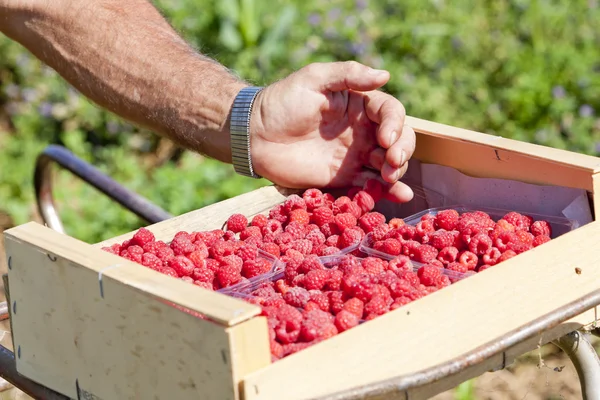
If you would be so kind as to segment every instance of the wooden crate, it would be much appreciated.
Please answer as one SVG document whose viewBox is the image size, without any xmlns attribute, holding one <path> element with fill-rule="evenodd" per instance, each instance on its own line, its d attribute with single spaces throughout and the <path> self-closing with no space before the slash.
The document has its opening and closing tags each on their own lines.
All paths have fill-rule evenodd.
<svg viewBox="0 0 600 400">
<path fill-rule="evenodd" d="M 496 340 L 599 288 L 600 276 L 599 260 L 600 223 L 593 222 L 537 248 L 383 316 L 272 364 L 270 358 L 266 321 L 254 305 L 185 283 L 100 250 L 99 247 L 129 238 L 131 233 L 93 246 L 30 222 L 5 232 L 6 251 L 10 266 L 9 275 L 13 335 L 19 373 L 73 398 L 116 399 L 303 399 L 316 398 L 398 376 L 409 376 L 443 363 L 450 363 L 473 350 Z M 504 178 L 533 183 L 586 189 L 596 216 L 600 206 L 598 171 L 600 159 L 592 157 L 518 142 L 408 117 L 406 122 L 417 131 L 417 160 L 449 166 L 472 176 Z M 597 319 L 595 307 L 545 332 L 527 337 L 520 343 L 482 360 L 471 360 L 468 368 L 427 386 L 398 391 L 392 398 L 413 400 L 428 397 L 486 371 L 508 364 L 517 356 L 573 330 L 593 324 Z M 148 227 L 161 240 L 170 240 L 177 231 L 220 228 L 228 215 L 240 211 L 249 216 L 266 211 L 285 198 L 275 187 L 267 187 Z M 207 316 L 210 320 L 198 318 L 195 312 Z"/>
</svg>

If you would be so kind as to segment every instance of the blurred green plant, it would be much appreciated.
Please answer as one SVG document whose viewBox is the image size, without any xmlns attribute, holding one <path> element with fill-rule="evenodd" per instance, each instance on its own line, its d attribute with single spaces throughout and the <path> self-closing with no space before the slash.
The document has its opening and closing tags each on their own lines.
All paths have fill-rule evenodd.
<svg viewBox="0 0 600 400">
<path fill-rule="evenodd" d="M 393 77 L 385 89 L 403 101 L 410 115 L 526 141 L 597 155 L 600 151 L 600 32 L 597 28 L 600 14 L 597 0 L 575 0 L 567 3 L 554 0 L 498 0 L 483 2 L 468 0 L 393 1 L 389 0 L 274 1 L 240 0 L 155 0 L 164 15 L 194 47 L 221 62 L 254 84 L 268 84 L 311 62 L 354 59 L 391 72 Z M 130 188 L 137 191 L 176 215 L 266 184 L 233 175 L 231 167 L 188 153 L 157 168 L 147 168 L 143 161 L 157 149 L 157 136 L 136 128 L 91 104 L 20 46 L 0 36 L 0 208 L 7 210 L 19 224 L 32 218 L 33 200 L 32 175 L 35 156 L 49 143 L 61 143 Z M 144 223 L 63 172 L 57 178 L 56 193 L 66 228 L 73 235 L 86 241 L 96 241 L 137 228 Z"/>
</svg>

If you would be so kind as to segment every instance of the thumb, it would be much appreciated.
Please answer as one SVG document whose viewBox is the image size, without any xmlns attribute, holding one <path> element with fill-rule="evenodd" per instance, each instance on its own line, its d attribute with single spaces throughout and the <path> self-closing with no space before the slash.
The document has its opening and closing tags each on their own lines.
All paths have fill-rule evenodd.
<svg viewBox="0 0 600 400">
<path fill-rule="evenodd" d="M 382 70 L 376 70 L 355 61 L 348 61 L 346 62 L 318 63 L 311 64 L 304 68 L 304 71 L 299 71 L 304 79 L 304 84 L 318 91 L 329 91 L 336 92 L 345 90 L 366 91 L 370 91 L 375 90 L 387 83 L 390 78 L 389 72 Z"/>
</svg>

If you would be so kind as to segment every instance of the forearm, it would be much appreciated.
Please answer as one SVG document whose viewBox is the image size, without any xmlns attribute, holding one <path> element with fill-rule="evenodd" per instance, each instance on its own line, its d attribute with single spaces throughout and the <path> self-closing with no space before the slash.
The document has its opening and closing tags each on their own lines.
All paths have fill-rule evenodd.
<svg viewBox="0 0 600 400">
<path fill-rule="evenodd" d="M 245 84 L 217 63 L 198 54 L 183 41 L 150 3 L 145 0 L 120 1 L 116 0 L 0 0 L 0 30 L 29 49 L 34 55 L 53 68 L 82 93 L 98 104 L 132 122 L 166 136 L 183 146 L 226 162 L 230 162 L 228 126 L 228 114 L 236 94 Z"/>
</svg>

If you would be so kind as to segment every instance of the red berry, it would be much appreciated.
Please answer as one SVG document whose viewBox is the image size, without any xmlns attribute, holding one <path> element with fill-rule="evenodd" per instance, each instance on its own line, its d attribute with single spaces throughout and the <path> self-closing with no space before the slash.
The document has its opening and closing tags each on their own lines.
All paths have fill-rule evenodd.
<svg viewBox="0 0 600 400">
<path fill-rule="evenodd" d="M 326 284 L 326 289 L 331 290 L 337 291 L 341 289 L 341 283 L 343 276 L 343 275 L 342 271 L 338 270 L 331 270 L 329 274 L 329 278 Z"/>
<path fill-rule="evenodd" d="M 214 290 L 213 285 L 214 284 L 206 282 L 198 281 L 193 281 L 194 285 L 201 287 L 208 290 Z"/>
<path fill-rule="evenodd" d="M 388 302 L 384 296 L 376 295 L 371 298 L 369 302 L 365 304 L 364 311 L 365 315 L 380 315 L 384 314 L 389 311 L 389 307 Z"/>
<path fill-rule="evenodd" d="M 391 229 L 388 224 L 384 223 L 381 223 L 381 224 L 373 228 L 371 232 L 371 239 L 374 241 L 379 241 L 385 239 L 387 234 L 390 230 Z"/>
<path fill-rule="evenodd" d="M 263 243 L 259 246 L 261 250 L 274 256 L 275 257 L 280 257 L 280 249 L 278 245 L 274 243 Z"/>
<path fill-rule="evenodd" d="M 320 309 L 324 311 L 329 312 L 330 306 L 329 296 L 325 293 L 317 292 L 319 293 L 311 293 L 310 301 L 315 303 L 319 308 Z"/>
<path fill-rule="evenodd" d="M 192 272 L 191 277 L 194 281 L 198 281 L 212 284 L 214 280 L 215 276 L 215 272 L 207 268 L 194 268 Z"/>
<path fill-rule="evenodd" d="M 242 259 L 242 261 L 253 260 L 257 258 L 258 254 L 258 247 L 254 245 L 245 244 L 240 247 L 235 253 L 235 255 L 236 255 Z"/>
<path fill-rule="evenodd" d="M 421 245 L 419 242 L 412 240 L 407 240 L 409 241 L 405 241 L 402 245 L 402 254 L 412 259 L 415 259 L 418 249 Z"/>
<path fill-rule="evenodd" d="M 470 251 L 476 255 L 480 256 L 484 254 L 493 246 L 491 238 L 486 234 L 484 233 L 480 233 L 473 236 L 470 241 L 468 246 Z"/>
<path fill-rule="evenodd" d="M 505 261 L 517 255 L 517 253 L 512 250 L 506 250 L 506 251 L 502 253 L 502 254 L 498 260 L 498 263 Z"/>
<path fill-rule="evenodd" d="M 472 252 L 468 251 L 463 251 L 459 256 L 459 260 L 458 262 L 467 267 L 468 270 L 475 270 L 476 267 L 478 263 L 478 259 L 477 255 Z"/>
<path fill-rule="evenodd" d="M 269 219 L 272 220 L 276 220 L 282 224 L 286 222 L 288 217 L 283 205 L 284 204 L 279 204 L 281 205 L 276 206 L 269 211 Z"/>
<path fill-rule="evenodd" d="M 447 231 L 451 231 L 455 229 L 457 224 L 459 220 L 459 213 L 455 210 L 449 209 L 447 210 L 443 210 L 438 213 L 435 218 L 435 222 L 434 223 L 437 228 L 443 229 Z"/>
<path fill-rule="evenodd" d="M 352 328 L 359 324 L 359 317 L 351 312 L 345 310 L 341 310 L 335 317 L 335 325 L 337 329 L 340 333 Z"/>
<path fill-rule="evenodd" d="M 325 339 L 338 333 L 337 329 L 334 324 L 334 320 L 332 315 L 321 310 L 313 310 L 305 313 L 301 329 L 300 336 L 303 341 L 308 342 L 319 339 Z"/>
<path fill-rule="evenodd" d="M 299 252 L 304 255 L 308 255 L 311 254 L 313 246 L 311 241 L 306 239 L 299 239 L 289 243 L 290 248 Z"/>
<path fill-rule="evenodd" d="M 374 209 L 375 205 L 375 201 L 371 195 L 368 192 L 361 190 L 353 196 L 353 200 L 360 208 L 363 214 L 369 212 Z"/>
<path fill-rule="evenodd" d="M 536 221 L 531 225 L 530 230 L 533 235 L 536 236 L 546 235 L 551 237 L 552 232 L 550 224 L 546 221 L 543 221 L 539 220 L 541 221 Z"/>
<path fill-rule="evenodd" d="M 293 210 L 302 209 L 302 210 L 306 210 L 306 204 L 303 198 L 295 194 L 291 194 L 293 195 L 289 195 L 283 204 L 283 209 L 288 216 Z"/>
<path fill-rule="evenodd" d="M 240 214 L 234 214 L 229 217 L 229 218 L 226 223 L 227 230 L 237 233 L 241 232 L 245 229 L 248 224 L 248 220 L 247 219 L 244 215 Z"/>
<path fill-rule="evenodd" d="M 422 263 L 428 263 L 436 259 L 438 252 L 436 248 L 427 244 L 423 244 L 416 249 L 415 254 L 415 260 Z"/>
<path fill-rule="evenodd" d="M 372 275 L 378 275 L 385 271 L 386 263 L 382 260 L 378 258 L 372 257 L 368 257 L 363 260 L 362 264 L 366 273 Z"/>
<path fill-rule="evenodd" d="M 417 272 L 417 274 L 421 283 L 426 286 L 435 286 L 438 278 L 442 274 L 439 268 L 428 265 L 423 265 Z"/>
<path fill-rule="evenodd" d="M 391 238 L 375 243 L 373 249 L 393 256 L 399 255 L 402 250 L 402 246 L 401 242 L 394 238 Z"/>
<path fill-rule="evenodd" d="M 187 276 L 191 275 L 195 267 L 193 263 L 187 258 L 183 256 L 176 256 L 171 259 L 167 262 L 168 267 L 172 268 L 180 277 Z"/>
<path fill-rule="evenodd" d="M 286 344 L 295 343 L 298 339 L 302 325 L 303 319 L 302 313 L 297 309 L 295 307 L 284 304 L 276 311 L 275 315 L 276 323 L 274 328 L 277 340 L 282 343 Z"/>
<path fill-rule="evenodd" d="M 314 248 L 315 248 L 326 243 L 326 239 L 325 235 L 318 229 L 316 230 L 312 230 L 304 237 L 312 243 L 313 247 Z"/>
<path fill-rule="evenodd" d="M 169 267 L 163 267 L 161 271 L 163 274 L 168 275 L 174 277 L 179 277 L 177 273 L 173 268 Z"/>
<path fill-rule="evenodd" d="M 293 239 L 301 239 L 305 237 L 306 233 L 306 225 L 302 225 L 302 224 L 296 221 L 292 221 L 285 227 L 284 231 L 292 236 Z"/>
<path fill-rule="evenodd" d="M 493 246 L 499 249 L 501 252 L 506 250 L 508 247 L 509 243 L 514 242 L 516 242 L 518 239 L 514 232 L 508 231 L 503 231 L 496 235 L 498 236 L 493 240 Z"/>
<path fill-rule="evenodd" d="M 239 270 L 236 265 L 232 264 L 223 264 L 216 273 L 218 281 L 221 287 L 227 287 L 237 283 L 242 279 L 241 272 L 241 267 Z"/>
<path fill-rule="evenodd" d="M 235 250 L 235 247 L 231 241 L 217 241 L 209 248 L 209 255 L 216 260 L 220 260 L 225 257 L 234 254 Z"/>
<path fill-rule="evenodd" d="M 447 270 L 454 271 L 460 273 L 466 273 L 469 271 L 467 267 L 464 265 L 458 262 L 450 262 L 446 267 Z"/>
<path fill-rule="evenodd" d="M 271 268 L 272 268 L 271 263 L 267 260 L 263 258 L 258 258 L 244 261 L 242 268 L 241 274 L 246 278 L 252 278 L 270 272 Z"/>
<path fill-rule="evenodd" d="M 384 215 L 378 212 L 368 212 L 361 217 L 358 222 L 360 226 L 367 234 L 372 231 L 378 226 L 385 223 L 386 220 Z"/>
<path fill-rule="evenodd" d="M 359 318 L 362 318 L 364 310 L 364 304 L 360 299 L 356 298 L 351 298 L 344 303 L 343 302 L 342 310 L 352 313 L 354 315 Z"/>
<path fill-rule="evenodd" d="M 488 264 L 486 265 L 492 266 L 496 264 L 502 253 L 501 254 L 500 250 L 494 247 L 490 247 L 484 254 L 482 259 L 483 263 Z"/>
<path fill-rule="evenodd" d="M 155 255 L 151 253 L 146 253 L 144 254 L 143 254 L 141 262 L 144 266 L 148 267 L 157 271 L 161 270 L 163 266 L 163 262 Z"/>
<path fill-rule="evenodd" d="M 262 232 L 265 237 L 269 234 L 274 234 L 276 235 L 284 231 L 281 222 L 277 220 L 269 220 L 266 225 L 262 228 Z"/>
<path fill-rule="evenodd" d="M 297 222 L 303 225 L 308 225 L 310 222 L 310 216 L 308 212 L 306 210 L 302 209 L 295 209 L 290 212 L 289 217 L 289 222 Z"/>
<path fill-rule="evenodd" d="M 303 195 L 303 199 L 306 205 L 307 211 L 312 211 L 317 208 L 325 206 L 325 198 L 320 190 L 312 188 L 314 189 L 309 189 L 305 191 Z"/>
<path fill-rule="evenodd" d="M 256 226 L 250 226 L 246 228 L 240 233 L 240 239 L 245 241 L 251 237 L 255 237 L 261 240 L 262 242 L 262 237 L 263 237 L 262 233 L 261 228 L 260 228 Z"/>
<path fill-rule="evenodd" d="M 441 249 L 438 254 L 437 259 L 444 264 L 455 262 L 458 256 L 459 251 L 456 247 L 452 246 L 448 246 Z"/>
<path fill-rule="evenodd" d="M 259 215 L 254 216 L 250 224 L 252 226 L 259 227 L 257 228 L 262 228 L 267 224 L 268 220 L 267 216 L 266 216 L 262 214 L 257 214 Z"/>
<path fill-rule="evenodd" d="M 338 246 L 342 249 L 347 248 L 353 246 L 358 246 L 363 239 L 364 233 L 359 227 L 353 227 L 343 231 L 339 238 Z"/>
<path fill-rule="evenodd" d="M 345 229 L 350 228 L 356 226 L 357 222 L 357 220 L 355 216 L 349 213 L 339 213 L 341 214 L 337 214 L 334 218 L 334 221 L 340 232 L 343 232 Z"/>
<path fill-rule="evenodd" d="M 551 239 L 548 235 L 542 234 L 543 235 L 539 235 L 534 238 L 532 243 L 533 247 L 536 247 L 542 244 L 550 241 Z"/>
<path fill-rule="evenodd" d="M 304 280 L 304 287 L 308 290 L 322 290 L 328 281 L 329 280 L 330 272 L 329 270 L 311 270 L 306 273 Z"/>
<path fill-rule="evenodd" d="M 196 268 L 204 267 L 205 265 L 206 256 L 204 252 L 199 251 L 195 250 L 197 251 L 194 251 L 188 255 L 188 259 L 193 263 Z"/>
<path fill-rule="evenodd" d="M 155 237 L 153 233 L 147 229 L 145 228 L 140 228 L 134 235 L 130 242 L 130 245 L 137 245 L 143 248 L 147 243 L 150 243 L 155 241 Z"/>
<path fill-rule="evenodd" d="M 430 237 L 435 231 L 432 220 L 424 220 L 417 223 L 415 227 L 416 236 L 421 243 L 428 243 Z"/>
<path fill-rule="evenodd" d="M 342 291 L 331 291 L 326 293 L 328 293 L 328 295 L 330 303 L 330 310 L 332 314 L 336 314 L 342 310 L 343 308 L 346 297 Z"/>
<path fill-rule="evenodd" d="M 446 247 L 454 246 L 455 236 L 451 232 L 441 229 L 430 235 L 429 244 L 436 248 L 436 249 L 440 250 Z"/>
<path fill-rule="evenodd" d="M 170 246 L 174 253 L 174 254 L 178 256 L 183 255 L 187 255 L 195 250 L 195 246 L 190 239 L 186 236 L 181 236 L 179 237 L 175 237 L 171 243 Z"/>
<path fill-rule="evenodd" d="M 518 229 L 527 230 L 529 229 L 529 219 L 521 214 L 516 212 L 509 212 L 502 218 L 511 224 Z"/>
<path fill-rule="evenodd" d="M 375 203 L 382 199 L 384 190 L 383 185 L 378 180 L 374 179 L 370 179 L 365 182 L 363 189 L 366 192 L 370 195 Z"/>
<path fill-rule="evenodd" d="M 389 261 L 388 265 L 388 269 L 396 273 L 401 272 L 405 272 L 412 271 L 414 267 L 409 257 L 404 255 L 399 255 L 399 256 Z"/>
<path fill-rule="evenodd" d="M 300 308 L 304 308 L 306 304 L 310 299 L 310 295 L 305 288 L 297 287 L 292 287 L 285 293 L 283 297 L 286 303 L 292 306 Z"/>
</svg>

